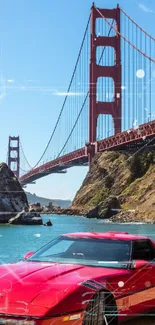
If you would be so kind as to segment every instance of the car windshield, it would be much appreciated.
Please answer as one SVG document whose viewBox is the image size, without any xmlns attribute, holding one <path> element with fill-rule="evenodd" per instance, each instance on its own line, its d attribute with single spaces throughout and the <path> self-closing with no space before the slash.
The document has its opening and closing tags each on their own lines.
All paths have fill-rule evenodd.
<svg viewBox="0 0 155 325">
<path fill-rule="evenodd" d="M 29 261 L 59 263 L 84 265 L 102 267 L 123 268 L 127 268 L 130 260 L 131 246 L 131 242 L 129 241 L 106 239 L 80 238 L 70 238 L 66 236 L 61 236 L 46 245 L 26 260 Z"/>
</svg>

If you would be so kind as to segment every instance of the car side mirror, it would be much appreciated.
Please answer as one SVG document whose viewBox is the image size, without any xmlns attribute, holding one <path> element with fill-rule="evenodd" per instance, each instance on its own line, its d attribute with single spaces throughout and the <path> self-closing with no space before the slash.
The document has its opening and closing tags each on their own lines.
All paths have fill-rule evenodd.
<svg viewBox="0 0 155 325">
<path fill-rule="evenodd" d="M 144 267 L 149 266 L 149 262 L 145 260 L 136 260 L 132 262 L 132 264 L 131 268 L 134 269 L 139 269 Z"/>
<path fill-rule="evenodd" d="M 35 253 L 31 251 L 27 253 L 26 254 L 24 257 L 24 259 L 28 259 L 30 256 L 34 254 Z"/>
</svg>

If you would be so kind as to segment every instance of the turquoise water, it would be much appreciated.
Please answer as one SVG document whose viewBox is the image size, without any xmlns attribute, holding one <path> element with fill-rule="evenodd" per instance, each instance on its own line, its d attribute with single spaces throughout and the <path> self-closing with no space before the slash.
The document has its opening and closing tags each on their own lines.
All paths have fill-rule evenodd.
<svg viewBox="0 0 155 325">
<path fill-rule="evenodd" d="M 18 226 L 0 225 L 0 263 L 4 263 L 13 262 L 22 259 L 25 254 L 29 251 L 34 251 L 40 248 L 40 247 L 58 236 L 63 233 L 83 231 L 92 231 L 103 232 L 111 230 L 128 231 L 129 233 L 142 234 L 147 235 L 155 239 L 155 225 L 143 224 L 122 224 L 106 223 L 101 220 L 93 219 L 88 219 L 80 217 L 65 216 L 49 215 L 44 215 L 43 218 L 44 222 L 50 219 L 53 223 L 53 227 L 35 226 Z"/>
</svg>

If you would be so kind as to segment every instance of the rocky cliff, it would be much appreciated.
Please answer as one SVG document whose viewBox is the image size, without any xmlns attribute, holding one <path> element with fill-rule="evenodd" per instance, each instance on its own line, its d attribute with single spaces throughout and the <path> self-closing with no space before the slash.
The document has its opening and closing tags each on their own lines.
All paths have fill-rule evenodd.
<svg viewBox="0 0 155 325">
<path fill-rule="evenodd" d="M 22 188 L 17 179 L 14 175 L 12 171 L 8 168 L 7 164 L 1 162 L 0 167 L 0 222 L 7 222 L 11 216 L 12 216 L 17 212 L 21 211 L 25 208 L 28 208 L 28 203 L 26 195 Z"/>
<path fill-rule="evenodd" d="M 89 217 L 107 218 L 112 217 L 112 219 L 110 220 L 123 222 L 130 221 L 140 221 L 155 222 L 155 147 L 144 150 L 137 153 L 113 152 L 106 152 L 96 155 L 93 161 L 90 169 L 81 187 L 74 198 L 71 209 L 87 215 Z"/>
</svg>

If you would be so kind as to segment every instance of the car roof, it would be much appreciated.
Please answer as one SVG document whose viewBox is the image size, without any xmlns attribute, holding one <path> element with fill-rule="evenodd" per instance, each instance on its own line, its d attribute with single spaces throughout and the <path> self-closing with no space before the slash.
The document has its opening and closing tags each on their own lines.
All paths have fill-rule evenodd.
<svg viewBox="0 0 155 325">
<path fill-rule="evenodd" d="M 101 233 L 103 232 L 82 232 L 72 233 L 64 234 L 63 236 L 78 238 L 88 238 L 97 239 L 101 239 L 108 238 L 106 239 L 130 240 L 148 239 L 148 237 L 144 236 L 142 236 L 134 234 L 130 234 L 126 232 L 112 231 L 108 231 L 110 232 Z"/>
</svg>

